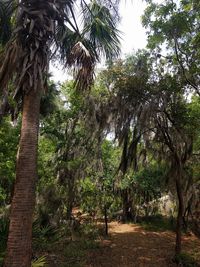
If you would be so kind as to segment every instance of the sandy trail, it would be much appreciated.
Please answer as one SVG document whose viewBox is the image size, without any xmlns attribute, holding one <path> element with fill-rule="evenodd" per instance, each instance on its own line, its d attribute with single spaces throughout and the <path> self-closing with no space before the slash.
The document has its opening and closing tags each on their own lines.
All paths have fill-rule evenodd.
<svg viewBox="0 0 200 267">
<path fill-rule="evenodd" d="M 144 230 L 142 227 L 132 224 L 121 224 L 116 222 L 112 222 L 109 226 L 110 234 L 110 240 L 102 240 L 100 244 L 100 249 L 89 252 L 87 264 L 86 263 L 85 267 L 173 267 L 177 266 L 171 260 L 174 254 L 175 238 L 175 234 L 169 231 L 161 232 L 152 232 Z M 195 251 L 200 252 L 200 240 L 193 236 L 183 236 L 183 251 L 186 251 L 191 254 Z M 200 257 L 199 260 L 200 263 Z"/>
</svg>

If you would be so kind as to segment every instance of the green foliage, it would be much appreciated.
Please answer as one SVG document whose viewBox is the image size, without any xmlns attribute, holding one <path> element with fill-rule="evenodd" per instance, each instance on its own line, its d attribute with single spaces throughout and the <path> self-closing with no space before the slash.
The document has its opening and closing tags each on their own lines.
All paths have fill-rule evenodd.
<svg viewBox="0 0 200 267">
<path fill-rule="evenodd" d="M 114 192 L 114 185 L 116 170 L 118 166 L 119 162 L 120 150 L 110 141 L 104 140 L 101 147 L 101 159 L 98 159 L 98 164 L 100 165 L 100 169 L 97 171 L 90 168 L 87 169 L 89 175 L 85 179 L 80 181 L 81 193 L 81 208 L 88 212 L 92 211 L 96 213 L 99 212 L 101 215 L 104 214 L 104 210 L 105 206 L 108 210 L 113 208 L 117 203 L 118 197 L 114 195 L 113 190 Z"/>
<path fill-rule="evenodd" d="M 67 245 L 64 250 L 65 262 L 62 266 L 63 267 L 83 267 L 85 264 L 85 258 L 87 251 L 92 249 L 96 249 L 99 247 L 97 242 L 90 240 L 80 239 L 82 240 L 80 240 L 76 242 L 72 242 L 68 244 Z"/>
<path fill-rule="evenodd" d="M 195 260 L 193 257 L 186 253 L 182 253 L 178 255 L 175 258 L 176 263 L 184 267 L 198 267 L 199 265 Z"/>
<path fill-rule="evenodd" d="M 38 186 L 38 190 L 41 190 L 44 184 L 46 185 L 49 183 L 51 183 L 51 181 L 54 176 L 54 169 L 52 165 L 54 155 L 56 148 L 56 142 L 48 137 L 49 136 L 40 136 L 39 140 L 38 167 L 39 182 Z"/>
<path fill-rule="evenodd" d="M 81 235 L 86 239 L 88 240 L 88 242 L 92 240 L 96 240 L 99 239 L 100 235 L 100 233 L 99 229 L 95 223 L 91 222 L 88 221 L 87 223 L 83 223 L 80 228 Z"/>
<path fill-rule="evenodd" d="M 42 117 L 43 118 L 49 116 L 54 112 L 58 111 L 59 107 L 60 98 L 58 89 L 56 84 L 51 80 L 49 80 L 48 83 L 48 91 L 42 96 L 40 108 L 40 114 Z"/>
<path fill-rule="evenodd" d="M 95 1 L 91 1 L 89 5 L 83 10 L 85 21 L 83 31 L 86 37 L 88 37 L 95 48 L 96 46 L 99 56 L 102 52 L 102 54 L 111 59 L 119 54 L 120 49 L 119 38 L 120 33 L 116 29 L 117 16 L 113 16 L 110 11 L 108 7 L 104 6 L 99 2 Z"/>
<path fill-rule="evenodd" d="M 39 251 L 47 248 L 50 247 L 61 238 L 62 232 L 59 230 L 62 230 L 49 225 L 45 226 L 42 226 L 39 221 L 40 220 L 36 220 L 33 224 L 33 246 L 35 250 Z"/>
<path fill-rule="evenodd" d="M 9 40 L 11 36 L 14 21 L 12 17 L 14 10 L 15 2 L 11 0 L 1 0 L 0 3 L 0 48 L 2 44 L 4 46 Z"/>
<path fill-rule="evenodd" d="M 198 150 L 200 147 L 198 147 L 199 137 L 199 133 L 200 129 L 199 124 L 200 126 L 200 97 L 193 97 L 191 102 L 187 104 L 188 119 L 189 125 L 187 125 L 188 129 L 189 132 L 194 134 L 196 142 L 197 147 L 194 148 L 196 149 Z"/>
<path fill-rule="evenodd" d="M 1 264 L 3 264 L 3 260 L 5 255 L 7 239 L 9 227 L 9 223 L 8 219 L 7 219 L 3 217 L 1 218 L 0 219 L 0 238 L 1 236 L 0 241 L 0 266 L 4 266 Z"/>
<path fill-rule="evenodd" d="M 145 218 L 144 217 L 140 223 L 145 230 L 150 231 L 158 232 L 169 231 L 175 231 L 176 224 L 174 220 L 174 218 L 163 217 L 162 215 L 155 215 L 153 216 L 149 216 Z"/>
<path fill-rule="evenodd" d="M 93 181 L 91 181 L 90 177 L 86 177 L 85 179 L 80 181 L 81 191 L 81 197 L 83 200 L 81 204 L 81 208 L 85 211 L 87 212 L 91 212 L 96 208 L 98 196 L 98 190 Z"/>
<path fill-rule="evenodd" d="M 31 267 L 44 267 L 45 266 L 46 260 L 45 256 L 41 256 L 43 257 L 40 257 L 37 259 L 33 261 L 32 262 Z"/>
<path fill-rule="evenodd" d="M 15 165 L 17 149 L 19 138 L 19 123 L 17 126 L 13 126 L 11 122 L 10 123 L 9 118 L 4 118 L 0 123 L 0 148 L 1 146 L 0 155 L 0 207 L 10 203 L 10 197 L 12 189 L 15 176 Z"/>
<path fill-rule="evenodd" d="M 149 168 L 142 169 L 134 175 L 134 181 L 138 184 L 141 189 L 149 191 L 150 194 L 153 194 L 153 198 L 155 198 L 159 197 L 163 187 L 165 175 L 166 173 L 166 167 L 164 166 L 158 166 L 156 163 L 155 165 L 151 165 L 147 167 Z"/>
<path fill-rule="evenodd" d="M 179 72 L 179 79 L 183 79 L 190 89 L 193 88 L 199 94 L 198 83 L 199 85 L 199 78 L 198 74 L 200 69 L 200 63 L 199 37 L 198 20 L 200 16 L 200 8 L 199 1 L 187 0 L 182 0 L 177 2 L 173 2 L 168 0 L 163 4 L 155 4 L 154 1 L 148 1 L 148 5 L 143 16 L 143 25 L 147 28 L 148 40 L 148 47 L 153 50 L 157 57 L 156 61 L 162 61 L 164 57 L 166 60 L 165 64 L 172 70 L 176 73 Z M 162 52 L 166 56 L 162 57 Z"/>
<path fill-rule="evenodd" d="M 164 183 L 166 171 L 166 167 L 164 166 L 160 166 L 156 164 L 152 164 L 145 168 L 142 168 L 136 172 L 131 171 L 128 173 L 121 179 L 120 186 L 121 189 L 127 189 L 132 188 L 132 194 L 138 195 L 135 197 L 140 199 L 140 204 L 161 197 L 161 193 L 164 187 Z"/>
<path fill-rule="evenodd" d="M 58 90 L 54 84 L 50 84 L 49 93 L 42 98 L 39 144 L 37 199 L 36 215 L 38 219 L 33 226 L 33 242 L 35 250 L 47 250 L 57 243 L 64 232 L 68 237 L 69 229 L 66 223 L 68 211 L 75 205 L 92 215 L 99 215 L 101 219 L 106 207 L 109 215 L 122 208 L 123 204 L 122 193 L 127 192 L 127 201 L 133 209 L 158 198 L 169 188 L 165 181 L 166 175 L 173 163 L 173 156 L 182 159 L 184 172 L 182 184 L 185 188 L 200 180 L 199 158 L 200 144 L 200 100 L 190 88 L 199 84 L 200 58 L 199 42 L 200 38 L 198 22 L 200 7 L 198 1 L 182 0 L 177 3 L 167 0 L 165 4 L 156 4 L 149 0 L 143 19 L 143 24 L 148 30 L 148 46 L 150 50 L 140 50 L 125 59 L 114 62 L 109 62 L 107 68 L 100 74 L 89 95 L 85 93 L 81 94 L 76 89 L 73 81 L 65 82 Z M 102 7 L 97 1 L 92 1 L 89 5 L 91 9 L 85 8 L 84 13 L 83 33 L 79 36 L 66 27 L 67 36 L 64 41 L 70 41 L 69 46 L 67 42 L 60 48 L 64 54 L 70 53 L 73 46 L 77 41 L 82 42 L 80 46 L 83 50 L 74 61 L 79 69 L 80 57 L 91 52 L 92 66 L 100 53 L 110 57 L 117 55 L 119 50 L 118 36 L 119 32 L 115 30 L 116 23 L 109 11 L 108 7 Z M 19 122 L 16 127 L 11 124 L 8 117 L 0 122 L 0 208 L 10 203 L 10 198 L 15 174 L 15 160 L 19 135 Z M 93 241 L 99 237 L 99 231 L 94 224 L 86 222 L 80 226 L 81 242 L 68 242 L 64 249 L 65 262 L 63 266 L 82 266 L 87 250 L 98 247 L 98 243 Z M 146 218 L 141 224 L 146 230 L 157 231 L 174 230 L 174 222 L 160 216 Z M 4 256 L 9 223 L 0 219 L 0 259 Z M 194 262 L 185 255 L 180 255 L 178 262 L 185 266 L 196 266 Z M 41 257 L 33 263 L 34 267 L 44 266 L 45 258 Z M 1 20 L 3 6 L 0 6 L 0 25 L 5 23 Z M 109 141 L 108 133 L 115 137 L 115 141 Z M 189 91 L 189 96 L 193 94 L 191 101 L 186 98 Z M 55 224 L 63 227 L 58 229 L 51 226 Z M 177 174 L 171 171 L 171 177 Z M 164 47 L 165 55 L 161 55 Z M 0 38 L 4 37 L 0 31 Z M 98 48 L 92 52 L 93 47 Z M 62 29 L 57 30 L 61 34 Z"/>
</svg>

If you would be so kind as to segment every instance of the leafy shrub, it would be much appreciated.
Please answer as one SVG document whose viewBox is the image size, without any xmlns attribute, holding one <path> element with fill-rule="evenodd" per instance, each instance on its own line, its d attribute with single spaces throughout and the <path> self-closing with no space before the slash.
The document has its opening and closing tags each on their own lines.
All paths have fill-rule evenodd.
<svg viewBox="0 0 200 267">
<path fill-rule="evenodd" d="M 99 230 L 95 224 L 93 223 L 89 223 L 85 224 L 82 224 L 81 227 L 80 232 L 81 230 L 81 235 L 82 235 L 88 239 L 94 240 L 98 238 L 99 236 Z"/>
</svg>

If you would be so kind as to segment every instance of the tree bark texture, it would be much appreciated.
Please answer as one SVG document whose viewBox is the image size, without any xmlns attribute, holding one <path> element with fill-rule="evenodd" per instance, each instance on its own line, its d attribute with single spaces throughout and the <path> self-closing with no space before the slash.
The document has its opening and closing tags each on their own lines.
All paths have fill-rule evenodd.
<svg viewBox="0 0 200 267">
<path fill-rule="evenodd" d="M 32 222 L 35 203 L 35 189 L 37 177 L 37 153 L 38 137 L 39 123 L 40 101 L 41 98 L 39 90 L 31 90 L 28 94 L 24 96 L 23 106 L 22 121 L 21 133 L 17 158 L 15 187 L 11 207 L 10 222 L 8 239 L 7 244 L 7 251 L 4 263 L 4 267 L 31 267 L 32 245 Z"/>
<path fill-rule="evenodd" d="M 176 234 L 176 239 L 175 254 L 178 255 L 181 253 L 182 230 L 183 220 L 184 206 L 183 195 L 181 181 L 182 175 L 182 171 L 180 167 L 178 165 L 177 169 L 176 184 L 176 188 L 178 200 L 178 213 L 177 217 Z"/>
<path fill-rule="evenodd" d="M 123 211 L 122 222 L 123 222 L 125 223 L 128 219 L 128 211 L 129 207 L 128 198 L 128 193 L 126 189 L 125 188 L 122 192 L 123 207 Z"/>
</svg>

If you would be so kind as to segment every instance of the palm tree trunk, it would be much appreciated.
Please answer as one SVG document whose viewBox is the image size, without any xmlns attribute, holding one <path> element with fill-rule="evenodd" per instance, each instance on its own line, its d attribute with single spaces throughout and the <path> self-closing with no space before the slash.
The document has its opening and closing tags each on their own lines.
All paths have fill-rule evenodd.
<svg viewBox="0 0 200 267">
<path fill-rule="evenodd" d="M 37 177 L 37 153 L 38 135 L 39 123 L 40 103 L 41 95 L 39 91 L 30 90 L 30 93 L 24 96 L 23 106 L 22 123 L 20 140 L 17 158 L 16 175 L 16 179 L 13 197 L 11 207 L 10 222 L 6 256 L 4 264 L 4 267 L 31 267 L 32 245 L 32 221 L 35 203 L 35 188 Z"/>
</svg>

